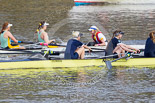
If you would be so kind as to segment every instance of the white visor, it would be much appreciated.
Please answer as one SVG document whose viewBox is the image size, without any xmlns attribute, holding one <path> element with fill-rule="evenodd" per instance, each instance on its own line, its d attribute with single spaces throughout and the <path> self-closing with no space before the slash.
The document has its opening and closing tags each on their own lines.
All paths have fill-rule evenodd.
<svg viewBox="0 0 155 103">
<path fill-rule="evenodd" d="M 49 25 L 50 24 L 45 22 L 44 25 L 45 26 Z"/>
<path fill-rule="evenodd" d="M 12 24 L 8 24 L 7 28 L 8 27 L 10 27 L 14 25 Z"/>
</svg>

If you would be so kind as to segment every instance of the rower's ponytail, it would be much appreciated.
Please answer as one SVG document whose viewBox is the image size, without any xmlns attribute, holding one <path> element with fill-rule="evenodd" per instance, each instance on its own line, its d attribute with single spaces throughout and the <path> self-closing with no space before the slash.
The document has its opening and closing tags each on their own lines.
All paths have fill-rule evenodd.
<svg viewBox="0 0 155 103">
<path fill-rule="evenodd" d="M 152 31 L 149 35 L 154 44 L 155 44 L 155 31 Z"/>
<path fill-rule="evenodd" d="M 43 22 L 40 22 L 38 27 L 35 33 L 39 32 L 41 28 L 43 28 L 44 23 L 45 25 L 45 21 L 41 21 Z"/>
<path fill-rule="evenodd" d="M 2 28 L 0 34 L 3 33 L 4 30 L 7 29 L 9 23 L 7 22 L 5 22 L 2 26 Z"/>
<path fill-rule="evenodd" d="M 111 39 L 113 39 L 114 38 L 116 34 L 121 32 L 121 30 L 117 30 L 113 32 L 113 35 Z"/>
</svg>

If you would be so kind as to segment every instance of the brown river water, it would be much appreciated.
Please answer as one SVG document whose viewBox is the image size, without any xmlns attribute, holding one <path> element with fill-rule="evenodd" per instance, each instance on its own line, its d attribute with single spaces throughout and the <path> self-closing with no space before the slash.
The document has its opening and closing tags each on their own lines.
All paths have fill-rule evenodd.
<svg viewBox="0 0 155 103">
<path fill-rule="evenodd" d="M 70 102 L 81 103 L 95 103 L 93 102 L 102 103 L 155 103 L 155 68 L 137 68 L 115 67 L 111 70 L 107 70 L 104 66 L 102 67 L 66 68 L 47 68 L 25 69 L 20 69 L 0 70 L 0 102 L 5 103 L 66 103 Z M 88 28 L 92 25 L 96 25 L 105 35 L 109 40 L 114 30 L 119 29 L 125 32 L 123 39 L 124 42 L 128 44 L 144 44 L 149 32 L 155 30 L 155 5 L 127 5 L 129 4 L 121 5 L 111 5 L 89 6 L 74 6 L 74 2 L 71 0 L 0 0 L 0 25 L 7 21 L 13 24 L 11 31 L 19 40 L 31 41 L 35 41 L 36 35 L 34 33 L 38 26 L 40 21 L 46 21 L 50 24 L 48 27 L 47 31 L 50 37 L 51 38 L 55 38 L 58 42 L 67 41 L 71 36 L 72 31 L 76 30 L 81 31 L 84 35 L 81 41 L 85 42 L 92 41 Z"/>
</svg>

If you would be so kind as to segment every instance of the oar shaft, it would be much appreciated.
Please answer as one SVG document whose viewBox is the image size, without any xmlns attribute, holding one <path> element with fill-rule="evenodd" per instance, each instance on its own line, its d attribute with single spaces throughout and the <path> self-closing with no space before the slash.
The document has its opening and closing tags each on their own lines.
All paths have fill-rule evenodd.
<svg viewBox="0 0 155 103">
<path fill-rule="evenodd" d="M 66 45 L 54 44 L 43 43 L 39 43 L 39 45 L 46 46 L 59 46 L 66 47 Z"/>
<path fill-rule="evenodd" d="M 114 62 L 123 58 L 129 57 L 135 53 L 127 53 L 125 56 L 118 58 L 110 62 Z"/>
<path fill-rule="evenodd" d="M 96 50 L 101 50 L 105 51 L 105 49 L 99 48 L 90 48 Z"/>
<path fill-rule="evenodd" d="M 31 51 L 30 51 L 22 49 L 23 50 L 13 49 L 14 50 L 8 49 L 9 50 L 5 49 L 7 50 L 3 49 L 2 51 L 4 51 L 0 53 L 1 54 L 38 54 L 38 53 L 42 54 L 55 55 L 59 55 L 60 53 L 64 53 L 64 51 L 57 51 L 47 50 L 33 51 L 35 50 Z"/>
<path fill-rule="evenodd" d="M 119 58 L 118 58 L 110 62 L 114 62 L 123 58 L 127 57 L 127 55 L 124 56 Z"/>
</svg>

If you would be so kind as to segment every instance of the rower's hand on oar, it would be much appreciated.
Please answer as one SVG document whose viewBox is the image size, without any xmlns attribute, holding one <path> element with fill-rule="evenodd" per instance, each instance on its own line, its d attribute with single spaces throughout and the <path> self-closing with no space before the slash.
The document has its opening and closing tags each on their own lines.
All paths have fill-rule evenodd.
<svg viewBox="0 0 155 103">
<path fill-rule="evenodd" d="M 48 44 L 52 43 L 56 43 L 54 42 L 57 40 L 53 39 L 49 41 L 51 42 Z"/>
<path fill-rule="evenodd" d="M 92 51 L 91 47 L 90 49 L 89 47 L 89 53 L 93 52 Z"/>
<path fill-rule="evenodd" d="M 101 45 L 98 44 L 93 45 L 96 46 L 96 47 Z"/>
<path fill-rule="evenodd" d="M 136 54 L 137 54 L 137 51 L 133 50 L 133 53 Z"/>
<path fill-rule="evenodd" d="M 56 40 L 54 39 L 50 40 L 53 42 L 56 42 Z"/>
<path fill-rule="evenodd" d="M 142 52 L 138 49 L 136 50 L 138 54 L 139 53 Z"/>
<path fill-rule="evenodd" d="M 138 54 L 136 53 L 140 53 L 140 50 L 139 49 L 135 49 L 134 51 L 133 49 L 133 53 Z"/>
</svg>

